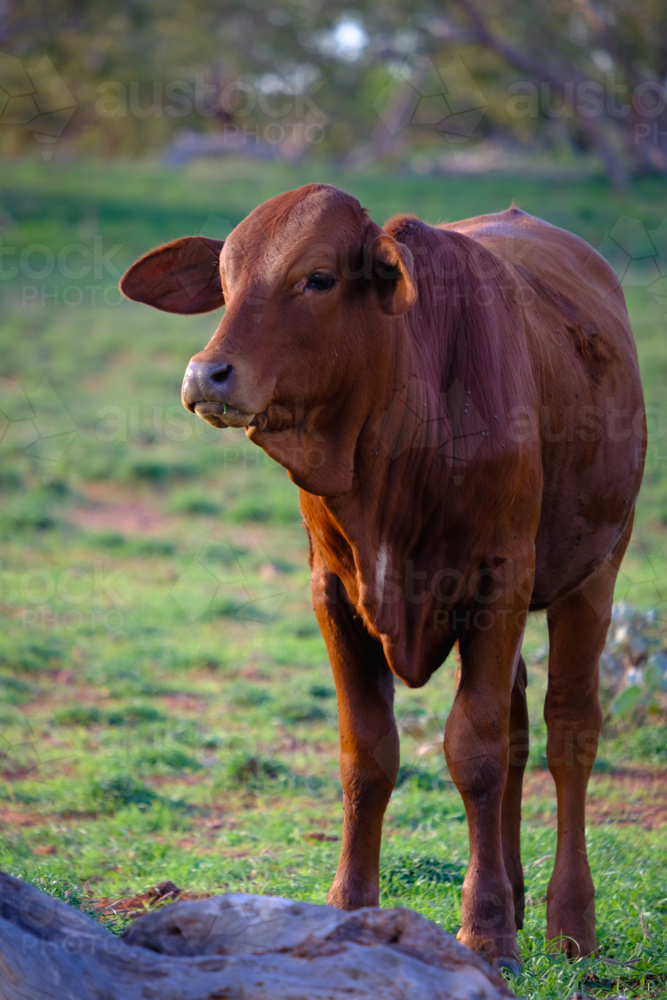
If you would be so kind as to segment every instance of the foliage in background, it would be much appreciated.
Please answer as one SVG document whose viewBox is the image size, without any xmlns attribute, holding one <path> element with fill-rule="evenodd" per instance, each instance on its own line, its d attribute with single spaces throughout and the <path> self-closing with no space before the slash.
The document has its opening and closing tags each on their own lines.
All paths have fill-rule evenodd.
<svg viewBox="0 0 667 1000">
<path fill-rule="evenodd" d="M 64 135 L 80 149 L 104 155 L 162 150 L 184 130 L 216 135 L 224 134 L 259 154 L 298 158 L 315 151 L 366 163 L 378 158 L 404 159 L 409 153 L 461 149 L 461 141 L 499 135 L 529 148 L 566 146 L 595 152 L 613 183 L 622 184 L 628 172 L 667 171 L 667 8 L 661 0 L 591 2 L 587 0 L 511 0 L 414 0 L 408 5 L 392 0 L 325 3 L 321 0 L 229 0 L 216 3 L 193 0 L 186 9 L 172 0 L 134 0 L 130 2 L 66 0 L 47 12 L 34 0 L 7 0 L 0 11 L 0 45 L 5 56 L 15 56 L 30 70 L 46 55 L 72 96 Z M 0 117 L 0 149 L 20 150 L 33 142 L 31 127 L 15 127 L 28 120 L 22 98 Z M 18 70 L 1 57 L 0 82 L 8 95 L 27 93 L 11 83 Z M 58 104 L 46 82 L 36 101 L 49 111 Z"/>
<path fill-rule="evenodd" d="M 641 611 L 622 602 L 614 606 L 612 620 L 605 650 L 601 658 L 600 668 L 602 701 L 608 705 L 612 718 L 631 722 L 635 726 L 645 722 L 647 716 L 653 715 L 667 722 L 667 640 L 664 623 L 655 609 Z"/>
</svg>

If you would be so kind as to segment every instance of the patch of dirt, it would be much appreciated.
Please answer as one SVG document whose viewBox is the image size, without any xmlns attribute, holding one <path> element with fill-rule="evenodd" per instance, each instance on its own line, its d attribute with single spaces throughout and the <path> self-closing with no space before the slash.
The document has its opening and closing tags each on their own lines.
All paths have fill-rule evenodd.
<svg viewBox="0 0 667 1000">
<path fill-rule="evenodd" d="M 176 846 L 180 848 L 185 850 L 189 850 L 194 847 L 197 842 L 195 838 L 184 838 L 176 841 Z M 205 853 L 201 849 L 199 853 Z"/>
<path fill-rule="evenodd" d="M 587 822 L 594 824 L 616 823 L 637 825 L 649 830 L 653 830 L 667 823 L 667 773 L 617 769 L 609 773 L 594 773 L 590 778 L 586 809 Z M 556 794 L 553 779 L 548 770 L 526 771 L 523 788 L 523 801 L 525 806 L 532 807 L 532 798 L 549 798 L 555 803 Z M 542 815 L 541 819 L 549 825 L 556 826 L 556 814 L 550 812 Z"/>
<path fill-rule="evenodd" d="M 96 821 L 99 815 L 97 812 L 84 810 L 67 810 L 60 813 L 55 814 L 57 818 L 61 821 L 75 822 Z"/>
<path fill-rule="evenodd" d="M 29 768 L 24 768 L 8 769 L 0 771 L 0 779 L 7 782 L 28 780 L 34 778 L 37 772 L 37 766 L 35 765 Z"/>
<path fill-rule="evenodd" d="M 157 775 L 149 776 L 145 778 L 146 783 L 155 787 L 159 787 L 169 784 L 174 784 L 195 785 L 204 782 L 210 775 L 206 773 L 198 773 L 194 774 L 184 773 L 175 773 L 171 775 Z"/>
<path fill-rule="evenodd" d="M 208 706 L 204 698 L 200 696 L 184 692 L 159 696 L 161 703 L 168 709 L 174 711 L 188 711 L 202 714 Z"/>
<path fill-rule="evenodd" d="M 67 513 L 68 521 L 89 532 L 115 532 L 124 536 L 152 537 L 168 535 L 183 525 L 189 518 L 167 514 L 157 504 L 164 501 L 165 494 L 149 488 L 133 488 L 108 482 L 96 482 L 86 481 L 79 489 L 85 501 L 70 508 Z M 238 525 L 234 530 L 234 541 L 242 547 L 249 547 L 258 543 L 263 546 L 263 538 L 267 533 L 272 538 L 273 526 L 264 532 L 259 525 L 248 529 Z M 303 563 L 303 557 L 294 561 Z"/>
<path fill-rule="evenodd" d="M 221 818 L 217 817 L 210 817 L 201 821 L 201 825 L 208 831 L 213 831 L 224 828 L 225 824 Z"/>
<path fill-rule="evenodd" d="M 114 923 L 122 919 L 133 919 L 143 914 L 148 910 L 171 902 L 209 898 L 211 893 L 182 890 L 169 881 L 158 884 L 142 893 L 129 897 L 123 897 L 114 900 L 108 897 L 103 897 L 99 899 L 87 899 L 81 904 L 80 909 L 94 912 L 98 919 L 110 923 Z"/>
<path fill-rule="evenodd" d="M 312 744 L 308 739 L 298 739 L 290 731 L 281 729 L 278 734 L 280 738 L 270 743 L 267 749 L 272 753 L 276 753 L 283 752 L 288 753 L 306 751 L 311 750 Z"/>
<path fill-rule="evenodd" d="M 46 818 L 37 814 L 29 813 L 24 813 L 8 807 L 0 808 L 0 824 L 8 826 L 21 827 L 44 826 L 47 822 Z"/>
<path fill-rule="evenodd" d="M 267 675 L 256 666 L 250 665 L 252 666 L 247 666 L 239 670 L 239 677 L 242 679 L 252 681 L 259 681 L 264 680 Z"/>
<path fill-rule="evenodd" d="M 85 483 L 85 496 L 88 501 L 87 505 L 71 508 L 67 518 L 78 527 L 91 532 L 113 531 L 123 535 L 159 536 L 175 521 L 153 505 L 135 496 L 130 496 L 124 491 L 110 497 L 110 485 L 106 483 Z"/>
</svg>

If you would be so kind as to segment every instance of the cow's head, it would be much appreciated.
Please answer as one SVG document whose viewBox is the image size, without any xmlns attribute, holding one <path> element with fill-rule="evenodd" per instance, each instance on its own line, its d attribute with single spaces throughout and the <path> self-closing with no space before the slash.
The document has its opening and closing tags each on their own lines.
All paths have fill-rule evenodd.
<svg viewBox="0 0 667 1000">
<path fill-rule="evenodd" d="M 185 407 L 216 427 L 244 427 L 248 436 L 286 467 L 297 484 L 313 493 L 336 495 L 352 487 L 354 446 L 383 372 L 389 370 L 402 315 L 417 301 L 410 251 L 370 220 L 355 198 L 327 185 L 310 185 L 278 196 L 258 207 L 223 242 L 196 236 L 177 240 L 145 255 L 128 270 L 120 284 L 125 296 L 173 313 L 202 313 L 226 306 L 225 313 L 207 347 L 189 361 L 181 396 Z"/>
</svg>

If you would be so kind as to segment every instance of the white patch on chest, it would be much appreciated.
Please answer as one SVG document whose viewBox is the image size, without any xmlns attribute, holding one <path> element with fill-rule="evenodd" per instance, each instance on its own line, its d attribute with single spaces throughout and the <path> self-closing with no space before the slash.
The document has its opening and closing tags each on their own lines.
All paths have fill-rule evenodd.
<svg viewBox="0 0 667 1000">
<path fill-rule="evenodd" d="M 384 586 L 388 563 L 389 555 L 386 543 L 381 543 L 376 560 L 376 570 L 375 591 L 378 602 L 382 602 L 384 590 Z"/>
</svg>

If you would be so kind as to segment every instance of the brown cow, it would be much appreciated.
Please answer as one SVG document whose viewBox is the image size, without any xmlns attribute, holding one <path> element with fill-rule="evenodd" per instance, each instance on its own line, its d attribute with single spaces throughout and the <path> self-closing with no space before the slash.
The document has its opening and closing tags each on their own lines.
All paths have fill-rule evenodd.
<svg viewBox="0 0 667 1000">
<path fill-rule="evenodd" d="M 528 611 L 546 609 L 550 636 L 547 756 L 559 799 L 557 854 L 547 896 L 547 935 L 570 954 L 596 952 L 594 890 L 585 845 L 585 796 L 599 736 L 598 660 L 605 641 L 617 571 L 629 539 L 645 450 L 645 420 L 636 354 L 620 284 L 606 262 L 580 238 L 514 209 L 436 228 L 405 215 L 378 228 L 355 199 L 330 186 L 313 184 L 275 197 L 253 211 L 224 242 L 196 237 L 181 239 L 143 256 L 124 276 L 121 287 L 126 296 L 171 312 L 194 313 L 227 307 L 208 346 L 190 360 L 183 385 L 183 405 L 215 426 L 243 427 L 248 437 L 286 468 L 297 486 L 309 541 L 314 608 L 329 652 L 339 703 L 344 819 L 341 859 L 328 901 L 345 910 L 378 903 L 381 824 L 399 767 L 399 740 L 393 713 L 394 675 L 411 687 L 423 686 L 457 644 L 461 676 L 443 742 L 449 770 L 463 798 L 469 824 L 470 864 L 462 890 L 462 942 L 490 959 L 513 967 L 523 915 L 524 884 L 520 855 L 520 800 L 528 742 L 522 638 Z"/>
</svg>

